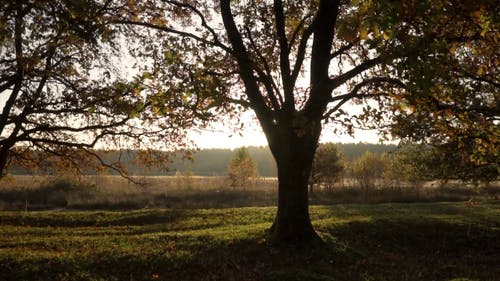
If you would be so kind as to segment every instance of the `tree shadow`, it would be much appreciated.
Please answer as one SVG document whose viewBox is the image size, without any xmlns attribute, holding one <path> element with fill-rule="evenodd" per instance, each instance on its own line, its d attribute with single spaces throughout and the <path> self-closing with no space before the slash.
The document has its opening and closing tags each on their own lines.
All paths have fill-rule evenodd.
<svg viewBox="0 0 500 281">
<path fill-rule="evenodd" d="M 450 280 L 456 278 L 479 280 L 495 280 L 500 274 L 498 266 L 500 259 L 500 238 L 499 219 L 481 220 L 480 216 L 458 213 L 463 209 L 459 206 L 446 204 L 418 205 L 401 205 L 389 204 L 384 206 L 357 205 L 322 207 L 326 216 L 338 219 L 341 223 L 317 223 L 316 228 L 325 241 L 325 248 L 313 249 L 274 248 L 268 245 L 263 231 L 259 230 L 232 238 L 214 233 L 214 228 L 203 232 L 175 233 L 159 233 L 153 237 L 149 235 L 133 235 L 119 245 L 85 253 L 58 258 L 14 260 L 1 259 L 2 270 L 0 280 L 220 280 Z M 133 223 L 150 227 L 161 221 L 166 222 L 166 214 L 145 218 L 139 214 L 114 221 L 116 225 Z M 173 222 L 187 214 L 175 213 L 179 218 L 171 218 Z M 251 225 L 234 225 L 243 229 Z M 228 233 L 232 231 L 231 226 L 226 224 Z M 353 217 L 363 217 L 368 219 L 357 220 Z M 447 219 L 446 215 L 454 215 L 452 219 Z"/>
</svg>

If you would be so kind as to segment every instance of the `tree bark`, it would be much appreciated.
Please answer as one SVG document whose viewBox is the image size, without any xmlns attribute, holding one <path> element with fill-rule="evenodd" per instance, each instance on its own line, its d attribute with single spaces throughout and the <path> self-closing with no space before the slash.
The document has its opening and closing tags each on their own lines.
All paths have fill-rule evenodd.
<svg viewBox="0 0 500 281">
<path fill-rule="evenodd" d="M 312 126 L 312 130 L 308 133 L 304 135 L 297 135 L 296 131 L 292 129 L 287 133 L 285 138 L 280 138 L 279 143 L 279 147 L 274 146 L 273 153 L 276 159 L 278 171 L 278 210 L 273 224 L 269 230 L 269 242 L 274 245 L 289 245 L 301 247 L 306 247 L 321 244 L 322 241 L 315 231 L 310 220 L 308 197 L 308 185 L 314 156 L 321 127 L 319 126 Z"/>
<path fill-rule="evenodd" d="M 278 197 L 278 210 L 273 224 L 269 231 L 269 239 L 271 243 L 279 245 L 284 244 L 288 245 L 303 246 L 321 241 L 313 228 L 310 218 L 308 204 L 308 187 L 307 182 L 309 174 L 304 174 L 305 167 L 302 169 L 296 166 L 292 167 L 288 165 L 278 164 L 278 178 L 279 182 Z"/>
<path fill-rule="evenodd" d="M 3 146 L 1 147 L 0 148 L 0 179 L 4 177 L 6 173 L 5 173 L 6 171 L 5 170 L 7 165 L 9 153 L 10 148 L 6 147 L 7 146 Z"/>
</svg>

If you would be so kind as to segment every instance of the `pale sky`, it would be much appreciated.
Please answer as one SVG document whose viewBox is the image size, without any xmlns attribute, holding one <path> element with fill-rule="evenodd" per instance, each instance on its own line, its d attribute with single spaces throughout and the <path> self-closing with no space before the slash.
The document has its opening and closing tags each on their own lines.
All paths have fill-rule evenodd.
<svg viewBox="0 0 500 281">
<path fill-rule="evenodd" d="M 243 130 L 235 132 L 231 129 L 236 126 L 219 123 L 213 124 L 212 128 L 201 130 L 192 130 L 188 135 L 189 140 L 193 140 L 199 148 L 236 148 L 244 146 L 267 146 L 267 141 L 263 132 L 260 126 L 254 118 L 252 118 L 253 113 L 247 111 L 246 116 L 245 126 Z M 355 135 L 352 137 L 346 134 L 335 134 L 330 126 L 324 126 L 320 140 L 321 143 L 331 142 L 338 143 L 356 143 L 360 142 L 375 143 L 380 143 L 380 138 L 375 130 L 355 130 Z M 348 112 L 349 105 L 343 108 Z"/>
<path fill-rule="evenodd" d="M 241 135 L 232 133 L 231 131 L 210 131 L 206 130 L 200 131 L 192 131 L 189 135 L 191 140 L 192 140 L 201 148 L 231 148 L 231 149 L 243 146 L 267 146 L 267 141 L 261 129 L 257 127 L 249 128 L 240 133 Z M 379 143 L 379 138 L 376 132 L 372 131 L 357 131 L 354 138 L 347 135 L 336 135 L 326 128 L 323 132 L 320 141 L 321 143 L 330 142 L 355 143 L 360 142 Z"/>
<path fill-rule="evenodd" d="M 200 148 L 230 148 L 232 149 L 244 146 L 267 146 L 267 141 L 260 126 L 252 117 L 253 113 L 248 112 L 246 117 L 245 126 L 243 130 L 236 132 L 233 131 L 234 126 L 221 123 L 214 123 L 211 129 L 197 130 L 191 130 L 188 135 L 189 140 L 191 140 Z M 327 126 L 323 130 L 320 142 L 351 143 L 363 142 L 374 143 L 380 142 L 380 139 L 376 131 L 359 130 L 355 130 L 355 134 L 354 138 L 344 134 L 334 134 L 331 128 Z M 7 95 L 0 95 L 0 110 L 3 109 Z"/>
</svg>

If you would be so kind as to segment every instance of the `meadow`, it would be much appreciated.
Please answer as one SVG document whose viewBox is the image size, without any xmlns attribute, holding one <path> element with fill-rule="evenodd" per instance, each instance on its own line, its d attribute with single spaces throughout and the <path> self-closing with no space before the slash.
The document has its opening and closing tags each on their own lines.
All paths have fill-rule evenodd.
<svg viewBox="0 0 500 281">
<path fill-rule="evenodd" d="M 227 208 L 223 209 L 155 209 L 122 211 L 0 211 L 0 280 L 498 280 L 500 272 L 500 203 L 496 201 L 467 202 L 441 203 L 341 204 L 329 206 L 312 206 L 311 213 L 314 226 L 327 244 L 321 249 L 298 249 L 276 248 L 266 243 L 265 231 L 270 226 L 276 210 L 272 207 Z"/>
<path fill-rule="evenodd" d="M 84 176 L 28 176 L 16 175 L 0 182 L 0 210 L 25 210 L 69 209 L 80 210 L 125 210 L 149 208 L 189 209 L 208 208 L 219 208 L 269 206 L 275 206 L 277 199 L 277 178 L 257 178 L 249 181 L 245 186 L 232 187 L 227 177 L 222 176 L 204 177 L 187 175 L 134 177 L 133 180 L 143 184 L 138 185 L 122 177 L 110 175 Z M 500 198 L 500 186 L 497 181 L 488 186 L 476 187 L 460 183 L 451 183 L 445 186 L 429 183 L 420 187 L 411 186 L 387 186 L 382 182 L 376 188 L 361 188 L 355 185 L 353 181 L 346 181 L 342 184 L 331 189 L 323 189 L 316 187 L 310 194 L 310 205 L 326 205 L 344 203 L 428 202 L 450 202 L 474 200 L 491 200 Z"/>
<path fill-rule="evenodd" d="M 352 186 L 338 186 L 330 190 L 315 189 L 310 198 L 313 225 L 325 242 L 325 247 L 318 249 L 298 249 L 276 248 L 266 242 L 266 230 L 270 227 L 276 211 L 276 178 L 257 178 L 240 187 L 231 187 L 226 177 L 199 177 L 187 175 L 168 177 L 139 177 L 133 179 L 144 184 L 138 185 L 118 176 L 99 175 L 85 177 L 15 176 L 0 183 L 0 280 L 484 280 L 498 280 L 500 259 L 500 207 L 498 186 L 478 187 L 459 185 L 440 187 L 429 184 L 419 189 L 404 187 L 363 189 Z"/>
</svg>

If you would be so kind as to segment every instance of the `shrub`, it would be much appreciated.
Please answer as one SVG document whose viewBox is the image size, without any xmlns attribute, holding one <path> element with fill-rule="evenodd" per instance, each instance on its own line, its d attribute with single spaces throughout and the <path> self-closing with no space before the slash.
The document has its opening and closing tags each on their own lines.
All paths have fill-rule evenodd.
<svg viewBox="0 0 500 281">
<path fill-rule="evenodd" d="M 27 205 L 35 205 L 32 207 L 67 207 L 71 206 L 73 201 L 77 201 L 83 199 L 94 199 L 96 189 L 95 185 L 77 179 L 73 179 L 68 177 L 64 177 L 60 178 L 51 179 L 46 182 L 41 184 L 39 188 L 22 188 L 17 190 L 16 201 L 25 201 Z"/>
<path fill-rule="evenodd" d="M 344 170 L 344 166 L 342 162 L 342 156 L 338 150 L 335 144 L 331 143 L 327 143 L 322 145 L 317 149 L 313 163 L 310 181 L 310 191 L 313 192 L 313 185 L 324 185 L 328 191 L 332 191 L 334 183 L 338 182 L 341 177 Z"/>
<path fill-rule="evenodd" d="M 256 178 L 258 174 L 256 165 L 254 160 L 250 156 L 248 150 L 244 147 L 238 148 L 235 155 L 231 161 L 228 167 L 228 174 L 231 187 L 242 187 L 248 185 L 250 180 Z"/>
</svg>

